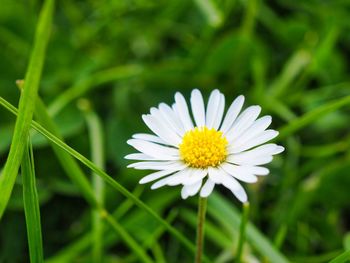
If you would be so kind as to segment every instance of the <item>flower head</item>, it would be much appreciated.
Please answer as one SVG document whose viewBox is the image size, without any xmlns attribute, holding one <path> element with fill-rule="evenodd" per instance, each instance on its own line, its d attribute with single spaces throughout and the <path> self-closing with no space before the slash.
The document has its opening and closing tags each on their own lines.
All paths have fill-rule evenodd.
<svg viewBox="0 0 350 263">
<path fill-rule="evenodd" d="M 278 135 L 277 131 L 270 129 L 266 130 L 271 123 L 271 116 L 265 116 L 258 118 L 261 110 L 260 106 L 250 106 L 240 114 L 244 101 L 244 97 L 240 96 L 235 99 L 230 106 L 224 118 L 225 96 L 216 89 L 211 93 L 206 109 L 201 92 L 196 89 L 192 91 L 190 101 L 192 112 L 191 116 L 185 99 L 179 91 L 175 95 L 175 102 L 171 107 L 164 103 L 160 103 L 158 108 L 151 108 L 150 113 L 142 116 L 143 120 L 154 134 L 134 134 L 132 139 L 128 140 L 128 144 L 135 148 L 140 153 L 129 154 L 125 158 L 139 161 L 128 166 L 136 169 L 156 171 L 142 178 L 140 184 L 156 181 L 150 188 L 155 189 L 167 185 L 171 186 L 182 185 L 181 195 L 184 199 L 199 192 L 201 197 L 206 197 L 210 195 L 215 185 L 220 184 L 227 188 L 242 202 L 247 202 L 247 194 L 239 182 L 253 183 L 257 181 L 257 176 L 267 175 L 270 170 L 261 166 L 272 161 L 274 155 L 282 152 L 284 147 L 271 143 L 264 144 Z"/>
</svg>

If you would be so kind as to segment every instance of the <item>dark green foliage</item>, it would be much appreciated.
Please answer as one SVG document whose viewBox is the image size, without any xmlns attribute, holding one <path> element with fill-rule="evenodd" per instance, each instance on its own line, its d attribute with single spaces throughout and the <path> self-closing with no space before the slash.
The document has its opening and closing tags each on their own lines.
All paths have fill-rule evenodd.
<svg viewBox="0 0 350 263">
<path fill-rule="evenodd" d="M 285 257 L 294 262 L 327 262 L 339 255 L 340 260 L 348 257 L 350 221 L 349 191 L 350 183 L 350 63 L 350 1 L 293 1 L 289 0 L 265 1 L 204 0 L 118 1 L 80 1 L 60 0 L 56 4 L 52 27 L 39 93 L 54 121 L 57 131 L 71 147 L 90 159 L 93 151 L 89 135 L 91 131 L 86 122 L 86 113 L 81 107 L 81 97 L 88 100 L 90 109 L 102 122 L 106 172 L 156 211 L 193 242 L 195 238 L 196 197 L 182 202 L 177 187 L 153 191 L 147 186 L 138 188 L 138 181 L 146 172 L 126 169 L 127 162 L 123 156 L 134 151 L 125 142 L 133 133 L 148 131 L 140 116 L 160 102 L 172 103 L 175 90 L 188 95 L 193 88 L 200 88 L 206 96 L 216 87 L 226 94 L 227 105 L 239 94 L 245 94 L 248 104 L 260 104 L 263 108 L 263 114 L 273 115 L 273 128 L 282 131 L 278 142 L 287 149 L 269 165 L 271 174 L 254 185 L 244 185 L 249 192 L 251 224 L 247 224 L 247 236 L 242 258 L 247 260 L 248 255 L 280 263 Z M 88 194 L 73 182 L 56 157 L 62 149 L 51 150 L 49 141 L 37 132 L 31 131 L 34 150 L 36 183 L 41 217 L 44 257 L 46 262 L 91 262 L 93 248 L 91 206 L 85 199 Z M 152 217 L 107 184 L 104 190 L 106 210 L 117 220 L 108 224 L 109 217 L 104 221 L 103 256 L 106 262 L 139 262 L 137 255 L 161 262 L 192 262 L 192 256 L 179 241 Z M 16 79 L 23 79 L 33 46 L 34 36 L 42 1 L 22 1 L 2 0 L 0 11 L 0 96 L 17 106 L 20 93 L 15 84 Z M 209 198 L 205 252 L 208 257 L 226 262 L 234 259 L 239 229 L 239 212 L 242 205 L 222 188 L 216 187 L 216 194 Z M 0 262 L 29 262 L 29 257 L 24 216 L 21 177 L 17 177 L 8 207 L 0 223 Z M 0 106 L 0 168 L 5 165 L 14 130 L 15 117 Z M 80 165 L 82 173 L 90 177 L 91 172 L 86 166 Z M 128 232 L 123 237 L 114 229 Z M 41 123 L 40 115 L 34 118 Z M 132 250 L 135 241 L 139 245 Z M 71 158 L 66 154 L 62 160 Z"/>
</svg>

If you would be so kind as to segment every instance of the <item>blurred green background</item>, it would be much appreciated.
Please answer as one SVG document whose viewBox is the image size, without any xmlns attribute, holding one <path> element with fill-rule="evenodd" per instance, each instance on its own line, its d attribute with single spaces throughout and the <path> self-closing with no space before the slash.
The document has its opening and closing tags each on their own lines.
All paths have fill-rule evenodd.
<svg viewBox="0 0 350 263">
<path fill-rule="evenodd" d="M 94 112 L 102 122 L 106 171 L 114 178 L 156 210 L 174 226 L 193 240 L 195 236 L 196 198 L 182 201 L 177 186 L 153 191 L 148 186 L 137 186 L 139 179 L 148 172 L 126 169 L 127 161 L 122 157 L 134 151 L 125 142 L 133 133 L 147 131 L 140 116 L 161 102 L 171 103 L 175 92 L 180 91 L 188 96 L 193 88 L 201 89 L 206 98 L 215 87 L 225 93 L 227 104 L 240 94 L 246 95 L 246 105 L 259 103 L 263 108 L 263 114 L 273 115 L 273 129 L 284 129 L 278 142 L 287 149 L 269 165 L 271 174 L 254 185 L 246 185 L 251 205 L 250 220 L 272 245 L 293 262 L 327 262 L 345 250 L 350 249 L 348 232 L 350 228 L 350 169 L 349 102 L 337 108 L 328 106 L 350 95 L 350 1 L 285 0 L 265 1 L 204 0 L 118 1 L 81 1 L 61 0 L 56 3 L 54 20 L 39 93 L 69 145 L 91 160 L 90 130 L 86 122 L 88 113 Z M 37 181 L 40 203 L 45 258 L 50 262 L 91 262 L 91 241 L 87 235 L 91 232 L 91 210 L 76 187 L 67 177 L 44 138 L 33 132 L 33 138 Z M 19 94 L 15 81 L 24 77 L 32 45 L 37 20 L 42 2 L 35 0 L 22 1 L 0 0 L 0 96 L 17 106 Z M 140 244 L 144 244 L 157 262 L 192 262 L 192 256 L 186 252 L 176 239 L 159 227 L 158 223 L 143 211 L 132 205 L 116 191 L 106 186 L 106 207 L 111 211 L 120 208 L 118 221 Z M 237 240 L 238 221 L 241 204 L 225 189 L 216 186 L 216 194 L 209 198 L 208 219 L 205 253 L 215 262 L 231 262 Z M 21 177 L 18 177 L 7 211 L 0 224 L 0 262 L 28 262 L 26 230 L 22 199 Z M 138 262 L 137 258 L 113 231 L 107 231 L 105 238 L 105 262 Z M 16 118 L 0 107 L 0 166 L 5 164 Z M 256 244 L 257 233 L 247 233 L 248 242 L 244 252 L 245 262 L 253 262 L 254 258 L 266 262 L 270 261 L 261 243 Z M 311 112 L 312 117 L 306 120 L 301 117 Z M 87 176 L 92 173 L 84 167 Z"/>
</svg>

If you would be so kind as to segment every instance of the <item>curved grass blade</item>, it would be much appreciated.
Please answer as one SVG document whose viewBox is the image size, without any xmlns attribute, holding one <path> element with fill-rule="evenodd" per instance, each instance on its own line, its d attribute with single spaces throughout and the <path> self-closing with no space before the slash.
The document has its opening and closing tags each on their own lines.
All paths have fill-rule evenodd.
<svg viewBox="0 0 350 263">
<path fill-rule="evenodd" d="M 154 262 L 153 261 L 144 251 L 143 248 L 138 245 L 134 240 L 124 229 L 114 218 L 109 215 L 106 215 L 106 219 L 110 224 L 121 236 L 133 250 L 143 262 L 150 263 Z"/>
<path fill-rule="evenodd" d="M 89 101 L 81 99 L 78 104 L 83 111 L 89 133 L 89 137 L 91 152 L 91 158 L 94 163 L 100 167 L 104 169 L 105 164 L 104 149 L 104 141 L 102 124 L 98 116 L 92 109 Z M 91 215 L 92 223 L 93 246 L 92 250 L 93 262 L 102 262 L 103 253 L 104 247 L 103 240 L 103 222 L 101 217 L 98 211 L 93 210 Z M 97 174 L 93 173 L 92 178 L 93 187 L 97 201 L 102 205 L 104 204 L 104 181 Z M 113 226 L 119 224 L 110 224 Z"/>
<path fill-rule="evenodd" d="M 37 263 L 43 262 L 43 251 L 42 240 L 39 203 L 36 185 L 33 153 L 31 143 L 29 142 L 24 145 L 27 145 L 27 149 L 24 153 L 21 166 L 23 187 L 23 199 L 27 230 L 28 242 L 29 248 L 30 262 Z"/>
<path fill-rule="evenodd" d="M 63 150 L 71 155 L 82 163 L 101 177 L 106 182 L 113 188 L 131 200 L 139 207 L 147 212 L 161 224 L 175 237 L 184 245 L 186 249 L 192 252 L 195 252 L 195 247 L 191 241 L 187 239 L 184 235 L 175 228 L 170 225 L 167 221 L 162 218 L 150 207 L 130 192 L 106 173 L 98 167 L 88 159 L 72 148 L 59 139 L 36 122 L 32 120 L 32 127 L 52 142 Z M 17 115 L 17 109 L 12 105 L 0 96 L 0 104 L 8 110 L 15 115 Z M 205 262 L 210 262 L 208 258 L 204 255 L 203 260 Z"/>
<path fill-rule="evenodd" d="M 344 263 L 349 261 L 350 259 L 350 250 L 346 251 L 341 254 L 329 262 L 332 263 Z"/>
<path fill-rule="evenodd" d="M 342 98 L 328 103 L 317 108 L 313 110 L 294 120 L 280 129 L 280 134 L 277 139 L 278 140 L 284 139 L 285 137 L 289 136 L 322 116 L 326 114 L 334 111 L 347 105 L 350 105 L 350 95 L 347 96 Z"/>
<path fill-rule="evenodd" d="M 19 103 L 19 110 L 9 154 L 1 177 L 0 178 L 0 219 L 1 219 L 11 195 L 26 144 L 24 142 L 27 140 L 35 106 L 35 102 L 36 98 L 45 57 L 46 49 L 49 37 L 54 8 L 54 0 L 46 0 L 40 14 L 36 30 L 34 45 L 31 55 L 29 64 L 25 78 L 24 89 L 21 95 Z"/>
</svg>

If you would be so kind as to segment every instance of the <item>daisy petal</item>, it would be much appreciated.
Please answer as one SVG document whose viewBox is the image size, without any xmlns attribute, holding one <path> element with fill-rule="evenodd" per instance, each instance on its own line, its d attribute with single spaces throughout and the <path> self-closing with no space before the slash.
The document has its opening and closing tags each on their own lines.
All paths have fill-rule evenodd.
<svg viewBox="0 0 350 263">
<path fill-rule="evenodd" d="M 233 193 L 237 198 L 237 199 L 243 203 L 247 202 L 247 195 L 243 187 L 240 188 L 240 189 L 233 192 Z"/>
<path fill-rule="evenodd" d="M 217 89 L 211 92 L 209 99 L 206 112 L 206 125 L 209 129 L 213 128 L 214 124 L 216 120 L 215 120 L 218 114 L 219 108 L 220 106 L 221 94 Z"/>
<path fill-rule="evenodd" d="M 193 124 L 189 113 L 187 104 L 185 100 L 185 99 L 181 93 L 177 92 L 175 95 L 175 102 L 174 106 L 178 115 L 179 115 L 179 119 L 180 119 L 186 131 L 193 129 Z"/>
<path fill-rule="evenodd" d="M 131 139 L 127 141 L 127 143 L 139 151 L 149 156 L 162 160 L 178 160 L 180 159 L 178 150 L 177 149 L 161 145 L 146 141 L 144 141 L 136 139 Z"/>
<path fill-rule="evenodd" d="M 251 106 L 246 109 L 237 119 L 230 129 L 226 132 L 228 143 L 232 143 L 233 140 L 237 138 L 248 128 L 252 125 L 260 113 L 262 107 L 258 106 Z"/>
<path fill-rule="evenodd" d="M 222 183 L 224 186 L 232 191 L 236 191 L 240 189 L 241 185 L 235 178 L 226 173 L 227 172 L 222 171 L 221 174 L 222 179 Z"/>
<path fill-rule="evenodd" d="M 257 181 L 257 177 L 254 175 L 252 171 L 242 166 L 237 166 L 229 163 L 225 163 L 221 165 L 221 168 L 228 174 L 236 178 L 241 181 L 248 183 L 253 183 Z"/>
<path fill-rule="evenodd" d="M 252 160 L 252 162 L 248 164 L 256 166 L 257 165 L 264 165 L 270 163 L 273 159 L 273 157 L 271 156 L 264 156 L 266 157 L 262 157 Z"/>
<path fill-rule="evenodd" d="M 177 171 L 175 170 L 163 170 L 161 171 L 155 172 L 148 175 L 142 178 L 139 182 L 140 184 L 144 184 L 158 179 L 173 173 Z"/>
<path fill-rule="evenodd" d="M 177 146 L 181 143 L 181 139 L 174 131 L 169 128 L 161 121 L 156 116 L 150 115 L 143 115 L 142 117 L 147 126 L 157 135 L 163 140 L 167 142 L 168 142 L 169 145 Z"/>
<path fill-rule="evenodd" d="M 271 116 L 265 116 L 261 118 L 260 118 L 253 123 L 243 134 L 236 139 L 234 140 L 233 144 L 236 144 L 237 147 L 245 143 L 249 140 L 255 137 L 260 134 L 271 124 L 272 120 Z"/>
<path fill-rule="evenodd" d="M 285 149 L 283 146 L 277 145 L 277 146 L 275 150 L 272 154 L 275 155 L 283 152 Z"/>
<path fill-rule="evenodd" d="M 187 168 L 185 169 L 180 171 L 172 176 L 168 178 L 168 180 L 167 184 L 171 186 L 180 185 L 178 184 L 183 184 L 183 183 L 191 174 L 193 172 L 191 168 Z"/>
<path fill-rule="evenodd" d="M 273 155 L 277 154 L 283 151 L 284 149 L 284 147 L 271 143 L 263 145 L 262 145 L 251 150 L 243 152 L 236 154 L 231 155 L 227 158 L 229 159 L 233 156 L 238 159 L 242 158 L 246 159 L 250 159 L 257 158 L 262 156 Z"/>
<path fill-rule="evenodd" d="M 273 157 L 271 155 L 255 158 L 250 158 L 242 157 L 234 155 L 232 155 L 227 158 L 227 162 L 236 164 L 241 165 L 261 165 L 269 163 L 273 160 Z"/>
<path fill-rule="evenodd" d="M 240 167 L 244 167 L 253 173 L 253 174 L 262 176 L 267 175 L 268 175 L 270 171 L 267 168 L 258 166 L 242 166 Z"/>
<path fill-rule="evenodd" d="M 131 164 L 126 167 L 131 168 L 133 168 L 139 170 L 179 170 L 183 169 L 187 167 L 187 165 L 181 162 L 171 161 L 156 161 L 152 162 L 150 161 L 147 161 L 143 162 L 139 162 Z"/>
<path fill-rule="evenodd" d="M 168 124 L 173 121 L 169 120 L 163 116 L 159 109 L 153 107 L 150 111 L 151 118 L 153 118 L 154 122 L 155 122 L 159 129 L 166 131 L 168 136 L 172 138 L 176 139 L 177 142 L 181 142 L 181 135 L 178 135 L 182 132 L 175 127 L 177 126 L 171 125 Z"/>
<path fill-rule="evenodd" d="M 189 177 L 187 178 L 186 179 L 183 184 L 186 185 L 191 185 L 203 179 L 207 174 L 208 173 L 206 169 L 193 169 L 193 171 Z"/>
<path fill-rule="evenodd" d="M 139 139 L 152 142 L 163 144 L 167 144 L 166 142 L 157 136 L 150 134 L 143 133 L 140 133 L 132 135 L 132 138 L 137 139 Z"/>
<path fill-rule="evenodd" d="M 184 188 L 186 188 L 186 191 L 189 196 L 193 196 L 193 195 L 197 194 L 200 189 L 202 184 L 202 180 L 199 181 L 191 185 L 185 185 Z"/>
<path fill-rule="evenodd" d="M 245 151 L 254 147 L 262 144 L 274 138 L 278 135 L 278 131 L 272 130 L 267 130 L 263 132 L 258 136 L 249 141 L 244 144 L 240 146 L 237 146 L 233 144 L 232 147 L 229 147 L 229 152 L 232 153 L 239 153 Z"/>
<path fill-rule="evenodd" d="M 220 130 L 225 134 L 227 131 L 232 125 L 236 119 L 244 103 L 244 96 L 240 95 L 235 99 L 229 108 L 224 119 L 221 127 Z"/>
<path fill-rule="evenodd" d="M 163 127 L 165 127 L 173 133 L 174 133 L 174 136 L 179 136 L 181 139 L 180 132 L 174 124 L 168 117 L 167 115 L 164 116 L 160 111 L 158 108 L 153 107 L 150 109 L 150 113 L 152 117 L 158 121 L 158 123 L 164 124 L 163 125 Z"/>
<path fill-rule="evenodd" d="M 181 122 L 176 114 L 171 107 L 164 103 L 160 103 L 159 108 L 160 111 L 163 116 L 168 122 L 168 124 L 172 126 L 175 131 L 181 136 L 185 133 L 185 130 Z"/>
<path fill-rule="evenodd" d="M 214 120 L 213 128 L 217 131 L 221 123 L 224 111 L 225 105 L 225 99 L 224 95 L 220 93 L 220 100 L 219 105 L 218 107 L 216 116 Z"/>
<path fill-rule="evenodd" d="M 201 93 L 198 89 L 194 89 L 191 94 L 191 100 L 190 98 L 191 103 L 192 113 L 197 127 L 201 127 L 205 126 L 205 114 L 204 103 L 203 98 Z"/>
<path fill-rule="evenodd" d="M 217 168 L 209 167 L 208 166 L 208 171 L 209 179 L 213 181 L 213 182 L 217 184 L 221 184 L 222 182 L 222 178 L 220 172 Z"/>
<path fill-rule="evenodd" d="M 187 199 L 189 195 L 187 192 L 187 189 L 184 185 L 181 190 L 181 195 L 182 199 Z"/>
<path fill-rule="evenodd" d="M 208 179 L 202 188 L 200 192 L 200 196 L 204 198 L 209 196 L 213 190 L 215 185 L 215 184 L 212 180 Z"/>
<path fill-rule="evenodd" d="M 142 153 L 132 153 L 134 154 L 129 154 L 124 157 L 125 159 L 132 160 L 156 160 L 155 158 Z"/>
<path fill-rule="evenodd" d="M 152 183 L 151 188 L 152 190 L 157 189 L 166 185 L 167 185 L 168 180 L 167 176 L 166 178 L 164 178 L 160 180 L 159 180 L 153 184 Z"/>
<path fill-rule="evenodd" d="M 247 195 L 244 189 L 237 180 L 236 181 L 233 177 L 224 174 L 223 177 L 223 185 L 227 188 L 243 203 L 247 201 Z"/>
</svg>

